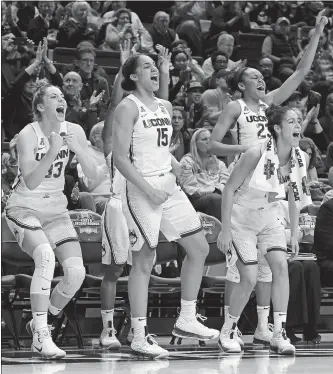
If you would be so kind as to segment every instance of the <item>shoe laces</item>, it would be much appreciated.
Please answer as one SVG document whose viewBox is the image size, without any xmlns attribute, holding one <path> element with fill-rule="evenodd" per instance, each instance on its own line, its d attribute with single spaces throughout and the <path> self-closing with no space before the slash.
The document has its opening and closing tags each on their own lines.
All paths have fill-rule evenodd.
<svg viewBox="0 0 333 374">
<path fill-rule="evenodd" d="M 239 329 L 237 325 L 234 331 L 237 335 L 240 339 L 242 335 L 242 333 Z"/>
<path fill-rule="evenodd" d="M 115 330 L 112 326 L 112 328 L 107 328 L 106 330 L 107 334 L 110 338 L 110 336 L 115 336 L 117 333 L 116 328 Z"/>
<path fill-rule="evenodd" d="M 198 313 L 197 313 L 195 317 L 203 322 L 207 320 L 207 317 L 204 316 Z"/>
</svg>

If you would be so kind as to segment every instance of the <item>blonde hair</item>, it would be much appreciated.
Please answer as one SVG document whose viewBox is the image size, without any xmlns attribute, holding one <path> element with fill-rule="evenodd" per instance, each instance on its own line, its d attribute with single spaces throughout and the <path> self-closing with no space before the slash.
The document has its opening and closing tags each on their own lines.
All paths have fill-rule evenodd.
<svg viewBox="0 0 333 374">
<path fill-rule="evenodd" d="M 198 140 L 200 135 L 205 132 L 209 132 L 209 130 L 205 128 L 201 128 L 196 131 L 193 135 L 190 142 L 190 153 L 192 157 L 195 162 L 199 167 L 200 168 L 204 169 L 204 166 L 201 158 L 198 152 L 197 143 Z M 218 171 L 219 169 L 219 162 L 216 156 L 211 154 L 209 154 L 211 159 L 214 170 Z"/>
</svg>

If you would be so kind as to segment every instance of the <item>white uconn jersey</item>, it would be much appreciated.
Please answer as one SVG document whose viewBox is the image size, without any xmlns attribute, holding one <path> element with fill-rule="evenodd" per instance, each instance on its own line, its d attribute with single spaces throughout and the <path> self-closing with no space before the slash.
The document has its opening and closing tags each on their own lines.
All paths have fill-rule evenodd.
<svg viewBox="0 0 333 374">
<path fill-rule="evenodd" d="M 142 176 L 147 177 L 157 175 L 171 171 L 171 155 L 169 149 L 173 128 L 170 115 L 168 111 L 161 101 L 155 98 L 159 108 L 154 112 L 148 108 L 137 98 L 132 94 L 126 97 L 136 103 L 139 111 L 139 117 L 133 128 L 132 139 L 130 151 L 130 158 L 132 163 Z"/>
<path fill-rule="evenodd" d="M 64 171 L 69 159 L 69 150 L 67 145 L 63 145 L 60 149 L 48 172 L 38 187 L 33 190 L 28 189 L 25 184 L 19 167 L 18 177 L 17 175 L 13 185 L 13 195 L 25 196 L 31 198 L 35 198 L 40 199 L 46 197 L 50 197 L 55 194 L 57 195 L 63 191 L 65 182 Z M 34 152 L 36 161 L 40 162 L 48 151 L 50 146 L 48 139 L 41 130 L 38 122 L 37 121 L 30 124 L 34 130 L 37 137 L 37 146 Z M 67 134 L 67 123 L 62 121 L 60 128 L 59 134 L 63 135 Z M 20 168 L 20 154 L 19 156 L 18 164 Z"/>
<path fill-rule="evenodd" d="M 241 107 L 241 113 L 237 120 L 236 124 L 230 131 L 233 137 L 236 144 L 243 145 L 251 145 L 255 146 L 268 140 L 271 135 L 267 128 L 267 120 L 265 110 L 269 106 L 260 100 L 259 107 L 259 113 L 253 112 L 245 103 L 241 98 L 238 101 Z"/>
</svg>

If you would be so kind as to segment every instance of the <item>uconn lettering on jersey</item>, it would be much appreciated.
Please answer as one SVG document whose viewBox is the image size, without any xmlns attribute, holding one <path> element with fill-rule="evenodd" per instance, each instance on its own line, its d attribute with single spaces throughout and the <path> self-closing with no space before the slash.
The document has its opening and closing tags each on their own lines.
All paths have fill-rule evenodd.
<svg viewBox="0 0 333 374">
<path fill-rule="evenodd" d="M 60 150 L 55 160 L 63 159 L 69 156 L 69 150 L 67 149 L 63 150 Z M 41 161 L 43 157 L 44 157 L 46 153 L 41 153 L 37 152 L 35 156 L 35 160 L 37 161 Z"/>
<path fill-rule="evenodd" d="M 169 118 L 154 118 L 152 119 L 147 119 L 142 121 L 145 128 L 148 128 L 162 126 L 172 126 L 171 122 Z"/>
<path fill-rule="evenodd" d="M 260 116 L 250 115 L 245 117 L 247 122 L 249 123 L 254 122 L 263 121 L 267 122 L 267 118 L 264 116 Z"/>
</svg>

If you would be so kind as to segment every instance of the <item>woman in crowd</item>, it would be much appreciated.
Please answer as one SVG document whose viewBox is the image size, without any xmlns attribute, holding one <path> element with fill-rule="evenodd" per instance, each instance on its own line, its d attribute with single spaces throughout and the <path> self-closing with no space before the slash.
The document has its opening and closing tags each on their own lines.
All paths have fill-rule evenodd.
<svg viewBox="0 0 333 374">
<path fill-rule="evenodd" d="M 173 109 L 172 121 L 173 131 L 171 139 L 170 148 L 170 153 L 177 159 L 178 163 L 187 152 L 188 154 L 191 135 L 187 129 L 187 123 L 186 113 L 183 107 L 174 106 Z"/>
<path fill-rule="evenodd" d="M 32 350 L 46 359 L 57 359 L 62 358 L 67 354 L 57 347 L 52 340 L 48 327 L 80 288 L 85 276 L 85 269 L 83 264 L 81 250 L 77 235 L 66 208 L 67 200 L 63 193 L 65 168 L 68 162 L 70 151 L 76 154 L 77 159 L 81 163 L 83 171 L 89 178 L 93 179 L 97 177 L 97 166 L 89 154 L 87 140 L 81 126 L 65 122 L 66 103 L 60 89 L 40 80 L 34 95 L 32 106 L 36 121 L 26 126 L 19 134 L 17 140 L 17 147 L 19 172 L 13 187 L 13 191 L 7 202 L 6 211 L 6 218 L 9 228 L 13 233 L 23 251 L 33 258 L 35 265 L 35 269 L 31 284 L 30 294 L 33 319 L 27 325 L 28 332 L 33 336 Z M 55 266 L 55 256 L 63 268 L 64 276 L 54 289 L 50 299 L 50 292 Z"/>
<path fill-rule="evenodd" d="M 132 27 L 131 13 L 128 9 L 122 8 L 117 11 L 114 16 L 115 20 L 112 22 L 105 23 L 101 28 L 98 35 L 97 40 L 97 44 L 100 49 L 107 51 L 119 51 L 120 46 L 125 40 L 129 40 L 133 45 L 139 41 L 138 39 L 139 35 L 134 34 Z"/>
<path fill-rule="evenodd" d="M 203 129 L 198 129 L 193 135 L 191 140 L 190 153 L 184 156 L 181 161 L 181 172 L 179 180 L 182 187 L 185 192 L 189 197 L 195 209 L 200 212 L 213 216 L 221 221 L 221 209 L 222 193 L 229 176 L 227 168 L 223 162 L 218 160 L 216 156 L 209 153 L 208 149 L 208 145 L 211 134 L 209 130 Z"/>
<path fill-rule="evenodd" d="M 300 146 L 301 150 L 305 152 L 309 157 L 309 163 L 308 167 L 307 178 L 308 182 L 314 181 L 318 181 L 318 177 L 316 167 L 317 154 L 316 147 L 312 139 L 308 138 L 302 138 L 300 141 Z"/>
<path fill-rule="evenodd" d="M 292 258 L 298 255 L 298 223 L 301 204 L 305 204 L 309 198 L 306 186 L 306 161 L 305 156 L 299 148 L 299 143 L 301 128 L 295 112 L 287 108 L 274 107 L 266 111 L 268 120 L 267 127 L 271 137 L 269 141 L 260 145 L 253 147 L 244 154 L 236 165 L 224 189 L 222 200 L 222 227 L 218 242 L 219 248 L 228 255 L 231 250 L 231 258 L 236 257 L 236 263 L 240 276 L 240 281 L 235 287 L 231 295 L 228 315 L 222 328 L 219 343 L 221 349 L 228 352 L 241 352 L 241 347 L 238 341 L 233 338 L 239 317 L 247 302 L 257 282 L 258 260 L 258 250 L 266 259 L 273 274 L 272 289 L 272 298 L 274 314 L 274 329 L 272 338 L 270 342 L 270 349 L 280 354 L 295 354 L 295 349 L 286 337 L 285 328 L 289 294 L 288 269 L 286 254 L 287 250 L 287 244 L 284 229 L 279 220 L 280 214 L 280 208 L 277 201 L 286 197 L 286 190 L 288 190 L 288 197 L 291 235 L 290 244 L 292 252 Z"/>
</svg>

